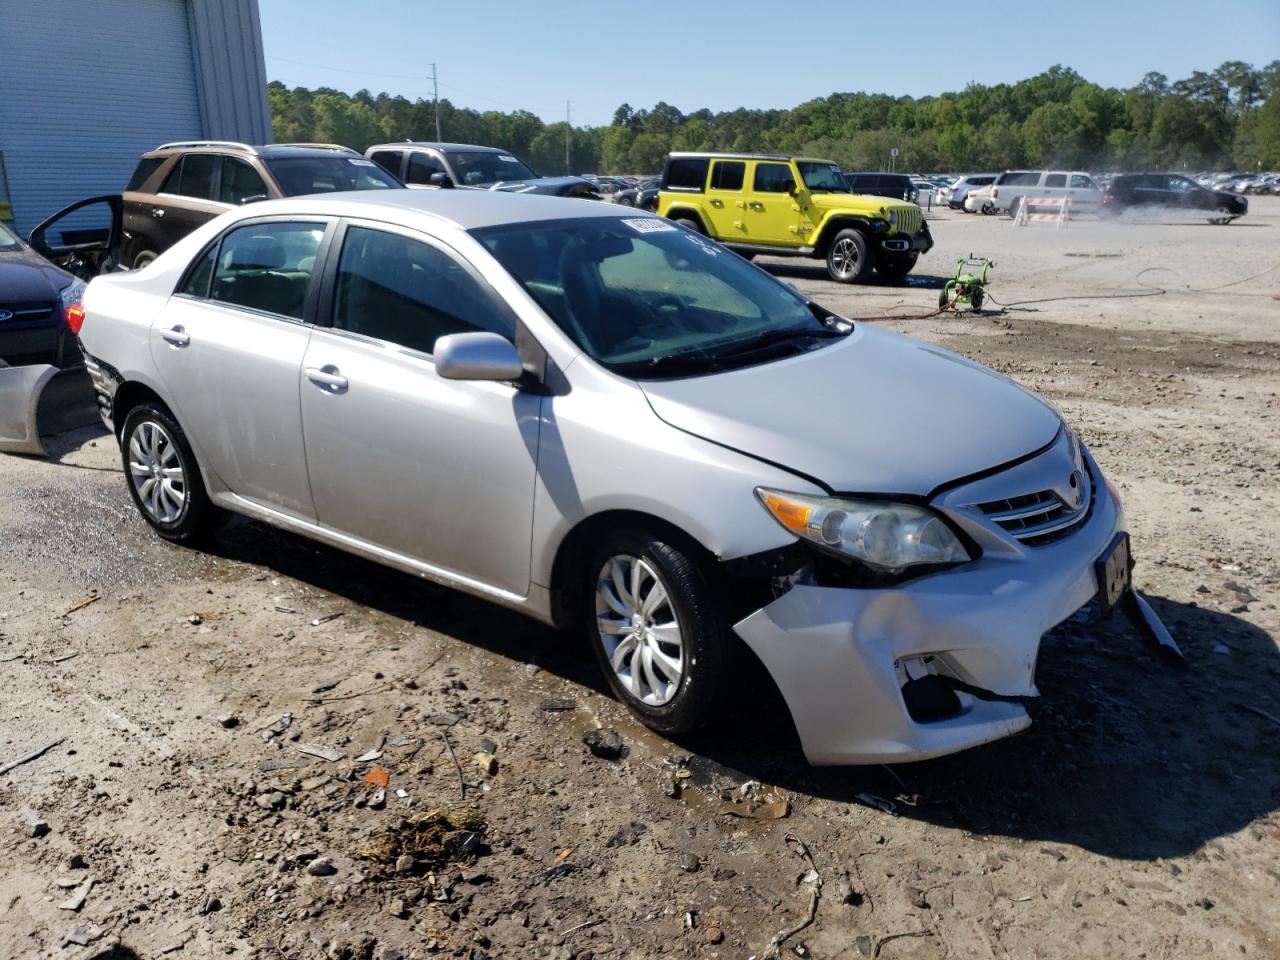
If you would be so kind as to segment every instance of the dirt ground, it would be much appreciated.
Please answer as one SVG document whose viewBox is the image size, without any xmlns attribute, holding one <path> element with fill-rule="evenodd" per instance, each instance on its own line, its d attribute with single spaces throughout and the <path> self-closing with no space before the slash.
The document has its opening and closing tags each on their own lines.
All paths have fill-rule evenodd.
<svg viewBox="0 0 1280 960">
<path fill-rule="evenodd" d="M 783 956 L 825 958 L 1280 957 L 1280 569 L 1275 542 L 1280 529 L 1280 198 L 1253 198 L 1249 217 L 1225 228 L 1194 221 L 1018 227 L 1005 218 L 935 214 L 936 247 L 905 286 L 836 287 L 809 263 L 769 266 L 850 317 L 927 314 L 956 258 L 973 251 L 998 263 L 985 315 L 878 321 L 971 356 L 1050 396 L 1077 426 L 1125 500 L 1138 561 L 1136 581 L 1171 628 L 1191 664 L 1185 673 L 1164 665 L 1125 624 L 1069 621 L 1045 639 L 1032 729 L 1018 738 L 942 760 L 887 768 L 812 769 L 802 760 L 785 712 L 766 686 L 743 690 L 736 712 L 715 729 L 674 743 L 644 731 L 609 697 L 581 643 L 488 605 L 255 524 L 237 520 L 206 553 L 170 546 L 151 536 L 130 505 L 111 438 L 93 427 L 51 437 L 51 460 L 0 457 L 0 767 L 56 740 L 45 754 L 0 775 L 0 958 L 573 958 L 766 957 L 774 935 L 816 918 L 782 945 Z M 625 748 L 620 760 L 592 756 L 581 737 L 596 726 L 617 730 Z"/>
</svg>

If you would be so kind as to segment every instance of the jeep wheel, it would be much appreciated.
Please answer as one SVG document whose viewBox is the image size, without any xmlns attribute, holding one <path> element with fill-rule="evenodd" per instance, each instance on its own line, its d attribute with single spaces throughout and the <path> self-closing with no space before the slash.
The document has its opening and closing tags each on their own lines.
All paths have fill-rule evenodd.
<svg viewBox="0 0 1280 960">
<path fill-rule="evenodd" d="M 704 232 L 700 224 L 695 220 L 688 218 L 677 218 L 674 222 L 679 225 L 699 234 L 703 234 Z"/>
<path fill-rule="evenodd" d="M 875 264 L 876 271 L 883 279 L 899 281 L 914 268 L 918 260 L 918 253 L 913 252 L 905 255 L 898 255 L 890 256 L 882 254 Z"/>
<path fill-rule="evenodd" d="M 859 282 L 867 277 L 873 266 L 872 260 L 866 239 L 860 231 L 851 228 L 839 231 L 833 239 L 827 251 L 826 261 L 829 277 L 836 282 L 848 283 Z"/>
</svg>

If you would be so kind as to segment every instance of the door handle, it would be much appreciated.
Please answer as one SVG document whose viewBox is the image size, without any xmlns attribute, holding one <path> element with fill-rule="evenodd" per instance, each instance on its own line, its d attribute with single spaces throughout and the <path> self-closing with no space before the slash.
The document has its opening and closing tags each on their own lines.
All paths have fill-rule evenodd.
<svg viewBox="0 0 1280 960">
<path fill-rule="evenodd" d="M 710 204 L 714 207 L 721 208 L 724 206 L 723 201 L 714 198 L 710 200 Z"/>
<path fill-rule="evenodd" d="M 189 344 L 191 338 L 182 325 L 176 325 L 170 328 L 161 330 L 161 335 L 164 340 L 170 344 L 177 347 L 182 347 Z"/>
<path fill-rule="evenodd" d="M 735 205 L 740 208 L 746 208 L 746 201 L 738 200 L 735 201 Z"/>
<path fill-rule="evenodd" d="M 753 210 L 762 211 L 764 210 L 764 204 L 758 201 L 752 201 L 749 205 Z"/>
<path fill-rule="evenodd" d="M 165 209 L 156 207 L 151 209 L 151 215 L 153 218 L 160 219 L 165 216 Z"/>
<path fill-rule="evenodd" d="M 335 392 L 345 391 L 348 386 L 348 379 L 340 375 L 336 366 L 327 365 L 322 368 L 305 368 L 305 374 L 312 383 Z"/>
</svg>

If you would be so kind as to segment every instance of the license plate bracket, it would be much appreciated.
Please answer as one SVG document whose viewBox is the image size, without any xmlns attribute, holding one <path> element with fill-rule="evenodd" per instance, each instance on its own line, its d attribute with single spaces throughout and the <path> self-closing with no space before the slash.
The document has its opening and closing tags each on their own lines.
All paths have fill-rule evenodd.
<svg viewBox="0 0 1280 960">
<path fill-rule="evenodd" d="M 1128 534 L 1122 532 L 1116 534 L 1107 549 L 1094 565 L 1098 586 L 1099 618 L 1104 619 L 1109 618 L 1125 595 L 1132 587 L 1131 575 L 1132 561 Z"/>
</svg>

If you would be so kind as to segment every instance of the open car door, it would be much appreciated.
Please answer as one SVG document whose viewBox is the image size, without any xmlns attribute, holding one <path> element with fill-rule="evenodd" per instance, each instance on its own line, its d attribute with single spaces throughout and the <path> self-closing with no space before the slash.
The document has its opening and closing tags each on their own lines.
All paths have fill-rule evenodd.
<svg viewBox="0 0 1280 960">
<path fill-rule="evenodd" d="M 119 193 L 85 199 L 72 204 L 43 221 L 32 230 L 28 243 L 35 250 L 51 262 L 86 281 L 97 275 L 115 270 L 119 262 L 123 203 Z"/>
</svg>

